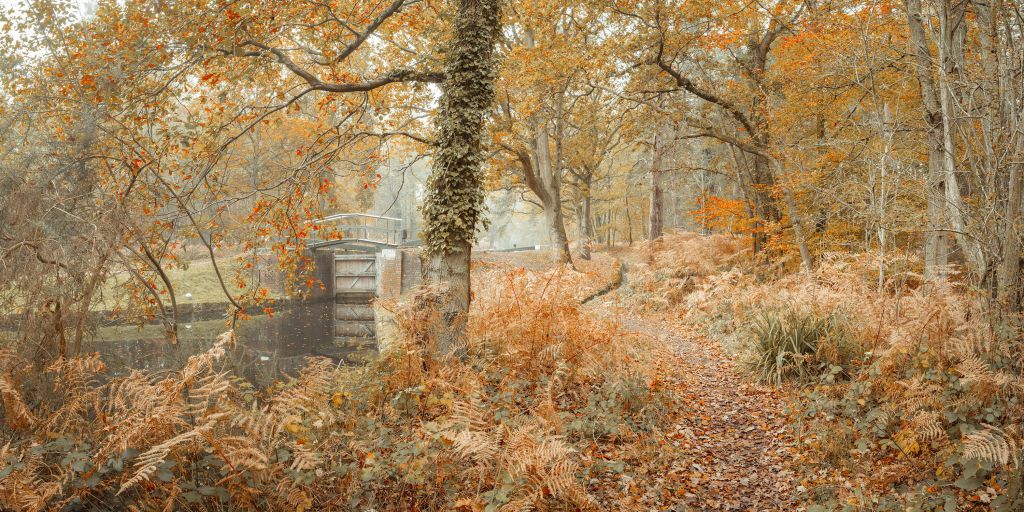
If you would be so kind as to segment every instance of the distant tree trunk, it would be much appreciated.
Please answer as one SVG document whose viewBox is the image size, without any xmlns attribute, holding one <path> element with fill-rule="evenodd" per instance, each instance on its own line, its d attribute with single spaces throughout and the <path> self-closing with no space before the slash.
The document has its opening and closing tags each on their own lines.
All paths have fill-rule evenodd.
<svg viewBox="0 0 1024 512">
<path fill-rule="evenodd" d="M 545 219 L 549 234 L 553 258 L 556 262 L 572 264 L 565 227 L 561 201 L 561 171 L 552 159 L 550 148 L 550 142 L 546 126 L 541 123 L 535 123 L 534 152 L 536 156 L 536 170 L 539 175 L 536 183 L 543 192 L 534 191 L 541 200 Z"/>
<path fill-rule="evenodd" d="M 628 246 L 633 246 L 633 240 L 632 221 L 630 213 L 629 204 L 629 195 L 627 190 L 625 197 L 624 211 L 627 236 Z"/>
<path fill-rule="evenodd" d="M 551 158 L 549 139 L 546 128 L 542 123 L 533 122 L 534 133 L 531 151 L 520 148 L 514 151 L 519 161 L 526 186 L 540 199 L 550 240 L 553 258 L 556 262 L 572 265 L 561 202 L 561 181 L 560 170 L 555 168 Z"/>
<path fill-rule="evenodd" d="M 814 271 L 814 261 L 810 253 L 801 216 L 800 217 L 795 198 L 789 185 L 783 185 L 783 192 L 793 229 L 794 233 L 794 238 L 797 244 L 802 263 L 802 269 L 809 273 Z"/>
<path fill-rule="evenodd" d="M 581 190 L 582 190 L 580 204 L 577 213 L 577 220 L 579 235 L 579 257 L 584 260 L 589 260 L 591 257 L 591 247 L 594 237 L 594 230 L 592 214 L 591 188 L 593 176 L 591 172 L 586 172 L 580 180 Z"/>
<path fill-rule="evenodd" d="M 495 44 L 500 34 L 501 0 L 459 0 L 451 45 L 446 57 L 443 91 L 436 120 L 437 133 L 432 172 L 427 184 L 427 195 L 424 206 L 424 231 L 428 261 L 426 274 L 427 282 L 440 286 L 442 295 L 439 305 L 440 325 L 436 326 L 437 350 L 442 355 L 454 353 L 463 339 L 470 299 L 470 265 L 472 244 L 483 208 L 484 192 L 480 167 L 486 158 L 483 141 L 484 123 L 493 101 L 496 69 Z"/>
<path fill-rule="evenodd" d="M 569 250 L 568 239 L 565 227 L 564 213 L 561 206 L 560 187 L 554 187 L 552 191 L 550 201 L 544 205 L 544 212 L 549 231 L 549 235 L 552 246 L 553 258 L 557 263 L 567 264 L 572 265 L 572 261 L 571 254 Z"/>
<path fill-rule="evenodd" d="M 652 152 L 652 165 L 650 171 L 649 229 L 649 240 L 655 240 L 661 237 L 663 233 L 664 193 L 663 189 L 664 171 L 663 166 L 664 138 L 660 128 L 655 130 Z"/>
<path fill-rule="evenodd" d="M 550 242 L 553 260 L 559 263 L 572 265 L 572 258 L 569 248 L 561 202 L 561 190 L 563 170 L 563 143 L 565 126 L 564 111 L 565 89 L 551 91 L 555 111 L 537 111 L 527 119 L 530 132 L 527 143 L 518 147 L 504 146 L 506 150 L 513 152 L 520 163 L 524 181 L 529 189 L 537 196 L 543 209 Z M 534 33 L 531 29 L 526 29 L 523 35 L 526 48 L 536 48 Z M 552 156 L 551 137 L 549 132 L 553 123 L 555 152 Z"/>
</svg>

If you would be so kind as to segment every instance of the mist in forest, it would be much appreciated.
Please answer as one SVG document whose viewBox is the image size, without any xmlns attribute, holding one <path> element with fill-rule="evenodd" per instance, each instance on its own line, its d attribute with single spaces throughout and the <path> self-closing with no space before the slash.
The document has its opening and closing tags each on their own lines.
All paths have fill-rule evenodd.
<svg viewBox="0 0 1024 512">
<path fill-rule="evenodd" d="M 418 240 L 422 222 L 421 206 L 426 192 L 426 180 L 429 175 L 431 162 L 429 158 L 395 152 L 377 171 L 381 175 L 374 194 L 371 214 L 402 219 L 410 239 Z M 511 190 L 500 189 L 489 192 L 485 201 L 486 211 L 486 227 L 480 230 L 475 248 L 479 250 L 505 250 L 549 245 L 550 241 L 539 207 L 522 198 L 522 194 Z"/>
</svg>

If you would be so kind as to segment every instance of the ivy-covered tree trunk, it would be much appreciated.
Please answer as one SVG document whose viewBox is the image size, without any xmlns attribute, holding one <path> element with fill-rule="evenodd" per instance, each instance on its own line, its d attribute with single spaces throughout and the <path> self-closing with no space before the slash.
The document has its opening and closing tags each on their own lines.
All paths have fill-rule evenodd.
<svg viewBox="0 0 1024 512">
<path fill-rule="evenodd" d="M 500 33 L 501 0 L 458 0 L 453 38 L 447 56 L 442 96 L 436 120 L 437 132 L 432 172 L 427 184 L 427 195 L 423 210 L 427 263 L 426 280 L 441 289 L 441 299 L 438 304 L 440 324 L 437 329 L 437 351 L 443 355 L 452 353 L 457 349 L 464 334 L 470 299 L 470 267 L 471 249 L 484 205 L 484 193 L 481 167 L 486 158 L 483 137 L 485 119 L 494 99 L 494 81 L 497 73 L 494 47 Z"/>
</svg>

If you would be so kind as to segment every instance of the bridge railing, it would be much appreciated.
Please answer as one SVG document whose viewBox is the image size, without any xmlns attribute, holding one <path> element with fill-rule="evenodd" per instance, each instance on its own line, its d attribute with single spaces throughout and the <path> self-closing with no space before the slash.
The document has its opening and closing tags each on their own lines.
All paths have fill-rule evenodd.
<svg viewBox="0 0 1024 512">
<path fill-rule="evenodd" d="M 309 239 L 309 245 L 323 245 L 332 241 L 351 240 L 398 246 L 407 240 L 402 219 L 398 218 L 359 213 L 341 213 L 322 218 L 313 222 L 320 227 L 315 231 L 316 236 Z"/>
</svg>

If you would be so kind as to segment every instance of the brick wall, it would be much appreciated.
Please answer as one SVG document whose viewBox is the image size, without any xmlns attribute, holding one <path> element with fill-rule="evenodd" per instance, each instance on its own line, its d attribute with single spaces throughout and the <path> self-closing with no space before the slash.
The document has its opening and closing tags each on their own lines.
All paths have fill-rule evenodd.
<svg viewBox="0 0 1024 512">
<path fill-rule="evenodd" d="M 401 293 L 405 293 L 422 284 L 423 281 L 421 251 L 418 249 L 401 249 L 402 273 L 400 287 Z"/>
<path fill-rule="evenodd" d="M 333 295 L 335 279 L 335 251 L 331 250 L 317 250 L 312 252 L 315 264 L 314 278 L 322 282 L 325 288 L 321 289 L 318 282 L 311 291 L 311 297 L 315 299 L 323 299 L 329 297 L 333 299 Z"/>
<path fill-rule="evenodd" d="M 377 257 L 378 273 L 378 296 L 382 298 L 393 298 L 408 292 L 423 283 L 421 253 L 419 249 L 386 249 L 380 252 Z"/>
<path fill-rule="evenodd" d="M 385 249 L 379 255 L 378 263 L 379 289 L 379 296 L 382 298 L 393 298 L 398 296 L 402 291 L 403 265 L 403 260 L 401 252 L 396 249 Z"/>
</svg>

